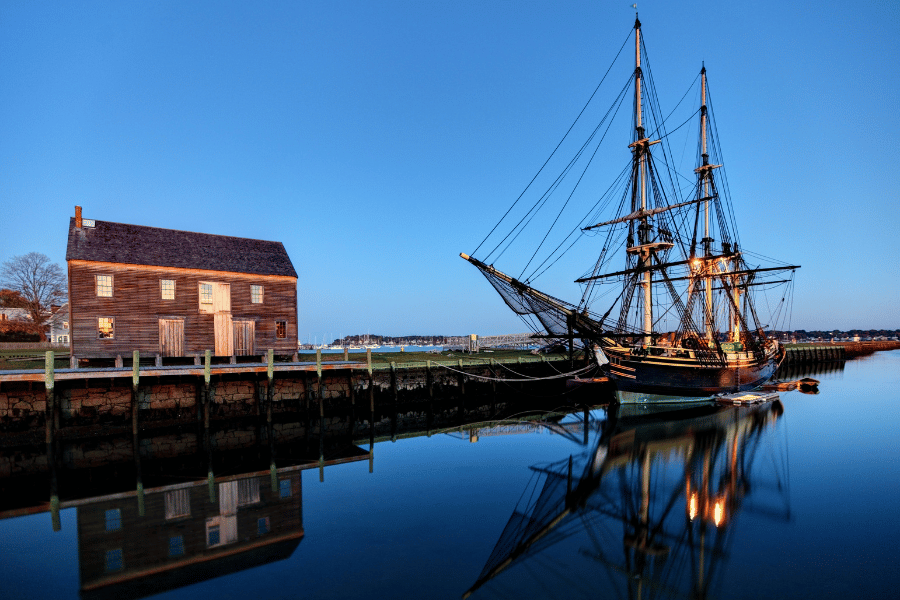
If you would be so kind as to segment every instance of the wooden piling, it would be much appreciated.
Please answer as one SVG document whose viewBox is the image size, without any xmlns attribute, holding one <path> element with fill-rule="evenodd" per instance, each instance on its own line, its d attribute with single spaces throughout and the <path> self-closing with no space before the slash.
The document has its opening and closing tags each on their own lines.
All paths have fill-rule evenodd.
<svg viewBox="0 0 900 600">
<path fill-rule="evenodd" d="M 131 402 L 132 432 L 134 436 L 137 436 L 139 425 L 138 421 L 139 401 L 139 388 L 140 372 L 139 351 L 134 349 L 132 356 L 132 383 Z"/>
<path fill-rule="evenodd" d="M 395 362 L 391 361 L 390 364 L 390 386 L 395 406 L 398 401 L 398 389 L 397 382 L 396 367 Z"/>
<path fill-rule="evenodd" d="M 45 368 L 44 379 L 46 396 L 45 399 L 45 423 L 46 443 L 51 446 L 54 433 L 54 419 L 56 399 L 55 388 L 55 363 L 54 352 L 51 350 L 45 353 Z"/>
<path fill-rule="evenodd" d="M 54 368 L 56 363 L 53 350 L 45 352 L 45 378 L 46 400 L 45 404 L 46 440 L 47 455 L 51 478 L 50 507 L 53 531 L 61 531 L 61 523 L 59 511 L 58 481 L 56 471 L 56 458 L 54 434 L 55 407 L 56 401 Z"/>
<path fill-rule="evenodd" d="M 207 480 L 208 487 L 209 501 L 212 505 L 216 503 L 216 497 L 215 480 L 211 465 L 208 469 Z"/>
</svg>

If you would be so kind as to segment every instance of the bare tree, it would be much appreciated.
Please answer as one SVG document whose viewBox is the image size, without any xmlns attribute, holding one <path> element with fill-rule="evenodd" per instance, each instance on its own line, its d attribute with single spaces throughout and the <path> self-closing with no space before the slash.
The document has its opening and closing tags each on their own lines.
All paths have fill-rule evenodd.
<svg viewBox="0 0 900 600">
<path fill-rule="evenodd" d="M 67 277 L 58 264 L 52 263 L 46 255 L 36 252 L 31 252 L 25 255 L 15 256 L 3 263 L 0 269 L 0 286 L 17 292 L 26 300 L 26 307 L 35 324 L 42 324 L 51 305 L 64 303 L 67 296 Z"/>
</svg>

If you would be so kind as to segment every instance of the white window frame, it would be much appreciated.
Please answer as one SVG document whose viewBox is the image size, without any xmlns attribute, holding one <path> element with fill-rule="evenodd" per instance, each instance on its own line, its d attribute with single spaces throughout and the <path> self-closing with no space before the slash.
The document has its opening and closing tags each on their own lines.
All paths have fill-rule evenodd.
<svg viewBox="0 0 900 600">
<path fill-rule="evenodd" d="M 95 275 L 95 291 L 97 297 L 113 297 L 114 276 L 110 274 L 111 275 Z M 106 281 L 108 278 L 108 286 Z"/>
<path fill-rule="evenodd" d="M 237 479 L 237 507 L 244 506 L 260 502 L 259 482 L 258 478 Z"/>
<path fill-rule="evenodd" d="M 162 300 L 174 300 L 176 291 L 176 281 L 173 279 L 160 279 L 160 292 Z M 170 296 L 167 296 L 167 292 L 170 292 Z M 167 284 L 172 284 L 168 287 Z"/>
<path fill-rule="evenodd" d="M 190 502 L 190 488 L 180 488 L 178 489 L 166 491 L 164 499 L 165 505 L 165 516 L 166 520 L 188 517 L 191 515 Z"/>
<path fill-rule="evenodd" d="M 251 299 L 251 303 L 256 304 L 264 304 L 264 287 L 261 285 L 250 285 Z"/>
<path fill-rule="evenodd" d="M 199 301 L 200 305 L 213 305 L 213 284 L 209 283 L 201 282 L 198 287 Z"/>
<path fill-rule="evenodd" d="M 98 335 L 98 339 L 102 340 L 115 339 L 115 317 L 98 317 L 97 326 Z M 104 320 L 109 320 L 110 324 L 110 336 L 102 336 L 101 321 Z"/>
</svg>

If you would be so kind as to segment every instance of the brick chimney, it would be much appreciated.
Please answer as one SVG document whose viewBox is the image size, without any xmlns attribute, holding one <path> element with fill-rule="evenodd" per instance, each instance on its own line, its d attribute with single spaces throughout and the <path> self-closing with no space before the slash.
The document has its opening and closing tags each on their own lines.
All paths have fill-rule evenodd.
<svg viewBox="0 0 900 600">
<path fill-rule="evenodd" d="M 82 226 L 82 206 L 75 206 L 75 227 L 81 230 Z"/>
</svg>

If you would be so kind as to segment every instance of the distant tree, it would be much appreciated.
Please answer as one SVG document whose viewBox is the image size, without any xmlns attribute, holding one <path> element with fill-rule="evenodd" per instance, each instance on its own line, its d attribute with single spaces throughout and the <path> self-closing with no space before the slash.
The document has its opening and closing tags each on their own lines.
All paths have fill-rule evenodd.
<svg viewBox="0 0 900 600">
<path fill-rule="evenodd" d="M 7 289 L 0 289 L 0 307 L 7 308 L 27 308 L 27 302 L 18 291 Z"/>
<path fill-rule="evenodd" d="M 45 319 L 45 314 L 53 304 L 62 304 L 67 296 L 67 278 L 60 266 L 50 261 L 49 257 L 41 253 L 31 252 L 27 254 L 13 257 L 0 266 L 0 286 L 16 292 L 24 299 L 26 308 L 35 324 L 41 325 Z"/>
</svg>

